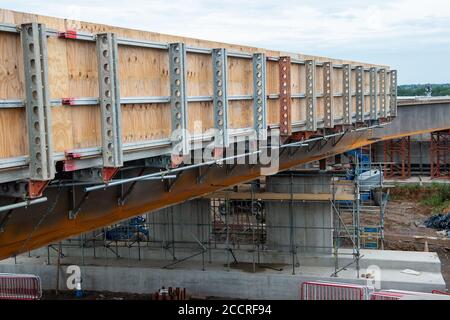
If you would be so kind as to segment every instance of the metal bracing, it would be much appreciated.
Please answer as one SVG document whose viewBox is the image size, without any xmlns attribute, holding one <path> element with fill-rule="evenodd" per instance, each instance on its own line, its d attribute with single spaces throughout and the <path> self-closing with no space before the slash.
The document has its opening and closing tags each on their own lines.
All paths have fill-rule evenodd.
<svg viewBox="0 0 450 320">
<path fill-rule="evenodd" d="M 335 124 L 334 123 L 335 112 L 334 111 L 334 95 L 332 83 L 333 67 L 332 62 L 323 62 L 323 97 L 325 114 L 324 115 L 324 128 L 333 128 Z"/>
<path fill-rule="evenodd" d="M 390 73 L 390 97 L 389 101 L 390 105 L 390 117 L 396 117 L 397 115 L 397 71 L 395 70 L 391 70 Z"/>
<path fill-rule="evenodd" d="M 316 66 L 314 60 L 307 60 L 305 63 L 306 89 L 306 94 L 305 92 L 306 100 L 306 131 L 317 131 L 317 104 L 316 97 L 315 80 Z"/>
<path fill-rule="evenodd" d="M 292 135 L 292 130 L 291 103 L 291 58 L 288 56 L 280 57 L 279 64 L 279 87 L 280 95 L 279 99 L 280 103 L 280 110 L 279 114 L 280 118 L 280 135 L 286 137 Z"/>
<path fill-rule="evenodd" d="M 186 62 L 186 47 L 184 43 L 171 43 L 169 47 L 170 83 L 172 126 L 172 133 L 171 138 L 173 150 L 171 154 L 175 157 L 183 156 L 189 153 L 189 143 L 187 131 L 188 125 L 187 94 L 186 81 L 187 77 Z"/>
<path fill-rule="evenodd" d="M 370 119 L 372 120 L 376 120 L 379 118 L 378 115 L 377 105 L 378 99 L 378 92 L 377 88 L 378 80 L 378 71 L 376 67 L 372 67 L 369 72 L 370 78 L 369 76 L 370 97 Z"/>
<path fill-rule="evenodd" d="M 48 65 L 46 28 L 44 24 L 32 23 L 30 24 L 23 24 L 21 28 L 21 37 L 24 62 L 26 97 L 26 111 L 28 131 L 29 149 L 29 160 L 30 180 L 43 181 L 54 179 L 55 171 L 53 158 L 51 114 L 49 85 L 48 84 Z M 30 189 L 30 196 L 38 196 L 39 194 L 33 195 Z"/>
<path fill-rule="evenodd" d="M 351 79 L 351 65 L 347 64 L 344 64 L 343 67 L 343 124 L 344 124 L 348 125 L 352 123 L 352 102 Z"/>
<path fill-rule="evenodd" d="M 363 67 L 361 66 L 357 66 L 356 69 L 355 73 L 356 79 L 356 122 L 360 123 L 364 122 L 364 74 Z"/>
<path fill-rule="evenodd" d="M 116 34 L 111 33 L 97 34 L 97 52 L 98 62 L 99 84 L 99 98 L 101 113 L 102 143 L 102 150 L 103 166 L 107 168 L 117 168 L 123 166 L 123 156 L 121 132 L 121 116 L 120 91 L 118 61 L 118 51 Z"/>
<path fill-rule="evenodd" d="M 411 143 L 410 136 L 397 139 L 388 140 L 384 142 L 384 176 L 387 178 L 396 178 L 405 179 L 411 177 Z"/>
<path fill-rule="evenodd" d="M 216 148 L 229 147 L 228 124 L 228 105 L 227 82 L 227 50 L 223 48 L 212 50 L 213 71 L 214 85 L 214 94 L 213 98 L 214 108 L 214 126 L 216 130 L 214 140 Z"/>
<path fill-rule="evenodd" d="M 386 119 L 388 115 L 386 103 L 387 101 L 387 93 L 386 89 L 387 75 L 386 69 L 380 69 L 379 74 L 379 108 L 380 118 Z"/>
<path fill-rule="evenodd" d="M 430 174 L 431 178 L 450 178 L 450 130 L 445 130 L 441 131 L 431 132 L 430 143 Z"/>
<path fill-rule="evenodd" d="M 253 56 L 253 89 L 254 87 L 253 96 L 253 107 L 254 129 L 256 133 L 258 139 L 264 139 L 267 135 L 267 113 L 266 106 L 267 102 L 266 89 L 266 57 L 264 53 L 254 53 Z"/>
</svg>

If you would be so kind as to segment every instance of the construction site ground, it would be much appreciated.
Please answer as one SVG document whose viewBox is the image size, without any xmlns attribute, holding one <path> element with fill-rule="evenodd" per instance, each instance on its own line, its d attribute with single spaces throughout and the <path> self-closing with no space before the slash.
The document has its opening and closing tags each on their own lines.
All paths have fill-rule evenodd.
<svg viewBox="0 0 450 320">
<path fill-rule="evenodd" d="M 433 214 L 431 209 L 419 203 L 419 201 L 410 199 L 394 200 L 389 201 L 385 214 L 385 235 L 384 248 L 390 250 L 421 251 L 425 251 L 425 242 L 427 242 L 429 251 L 438 253 L 442 266 L 442 274 L 449 290 L 450 285 L 450 238 L 444 236 L 440 234 L 434 229 L 427 228 L 423 226 L 423 221 Z M 379 218 L 377 215 L 363 215 L 361 218 L 361 225 L 367 225 L 376 224 Z"/>
</svg>

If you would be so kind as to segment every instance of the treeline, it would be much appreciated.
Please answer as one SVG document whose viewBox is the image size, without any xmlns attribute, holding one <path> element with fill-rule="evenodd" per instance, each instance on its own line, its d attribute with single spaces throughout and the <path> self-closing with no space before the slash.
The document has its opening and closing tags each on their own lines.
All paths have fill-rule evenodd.
<svg viewBox="0 0 450 320">
<path fill-rule="evenodd" d="M 398 85 L 397 96 L 427 96 L 427 87 L 431 87 L 431 96 L 445 96 L 450 95 L 450 84 L 411 84 L 407 85 Z"/>
</svg>

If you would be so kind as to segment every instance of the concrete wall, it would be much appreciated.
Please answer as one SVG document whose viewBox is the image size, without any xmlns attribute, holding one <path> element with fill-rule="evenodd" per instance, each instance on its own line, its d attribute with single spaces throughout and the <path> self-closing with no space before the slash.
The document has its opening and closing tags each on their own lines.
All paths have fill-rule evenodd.
<svg viewBox="0 0 450 320">
<path fill-rule="evenodd" d="M 331 253 L 333 244 L 332 230 L 333 222 L 332 208 L 330 202 L 293 202 L 291 207 L 289 201 L 282 202 L 278 201 L 271 201 L 266 203 L 267 244 L 268 248 L 289 251 L 292 243 L 297 248 L 297 252 Z M 330 192 L 330 182 L 331 176 L 327 175 L 316 175 L 312 176 L 292 176 L 292 192 L 301 193 L 323 193 Z M 267 191 L 281 193 L 289 193 L 291 189 L 291 177 L 287 175 L 278 175 L 268 177 L 266 183 Z M 294 225 L 293 231 L 289 226 Z"/>
<path fill-rule="evenodd" d="M 190 242 L 199 241 L 204 242 L 208 240 L 210 232 L 211 216 L 209 200 L 200 199 L 202 200 L 194 200 L 190 201 L 154 212 L 148 215 L 150 226 L 150 238 L 154 241 L 161 241 L 165 243 L 169 243 L 173 241 L 178 242 Z"/>
</svg>

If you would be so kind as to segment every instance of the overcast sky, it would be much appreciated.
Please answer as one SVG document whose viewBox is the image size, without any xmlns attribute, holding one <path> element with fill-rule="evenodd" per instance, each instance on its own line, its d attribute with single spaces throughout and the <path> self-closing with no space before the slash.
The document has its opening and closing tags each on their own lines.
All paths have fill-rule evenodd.
<svg viewBox="0 0 450 320">
<path fill-rule="evenodd" d="M 2 8 L 100 23 L 204 39 L 317 55 L 389 65 L 399 71 L 399 83 L 450 83 L 450 0 L 445 0 L 365 0 L 290 0 L 276 1 L 260 0 L 254 1 L 232 0 L 211 1 L 203 0 L 72 0 L 54 0 L 36 1 L 14 0 L 0 0 L 0 7 Z"/>
</svg>

